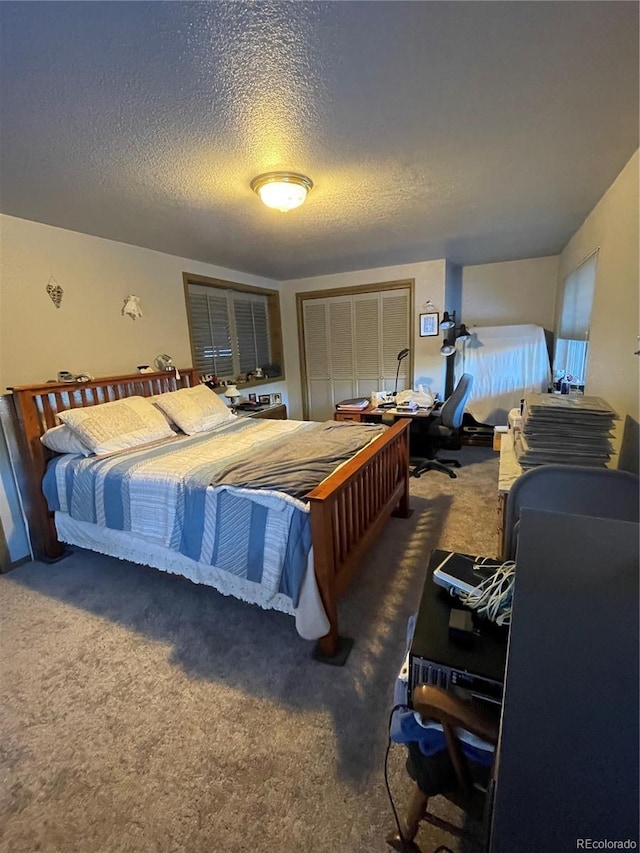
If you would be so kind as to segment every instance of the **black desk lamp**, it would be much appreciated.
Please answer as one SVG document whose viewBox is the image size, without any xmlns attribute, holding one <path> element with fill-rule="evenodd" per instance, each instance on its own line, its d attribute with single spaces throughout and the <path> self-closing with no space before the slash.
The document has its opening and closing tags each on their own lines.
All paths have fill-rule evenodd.
<svg viewBox="0 0 640 853">
<path fill-rule="evenodd" d="M 456 353 L 456 341 L 461 340 L 463 344 L 470 340 L 471 336 L 465 324 L 464 323 L 456 324 L 456 311 L 449 312 L 445 311 L 440 326 L 441 329 L 445 330 L 444 335 L 443 343 L 440 349 L 440 354 L 447 359 L 446 367 L 445 390 L 445 399 L 449 397 L 453 390 L 454 370 L 454 359 L 449 358 Z"/>
<path fill-rule="evenodd" d="M 400 364 L 403 359 L 407 357 L 410 351 L 408 348 L 404 348 L 399 352 L 397 357 L 398 361 L 393 396 L 397 396 L 397 390 L 398 380 L 399 374 Z"/>
</svg>

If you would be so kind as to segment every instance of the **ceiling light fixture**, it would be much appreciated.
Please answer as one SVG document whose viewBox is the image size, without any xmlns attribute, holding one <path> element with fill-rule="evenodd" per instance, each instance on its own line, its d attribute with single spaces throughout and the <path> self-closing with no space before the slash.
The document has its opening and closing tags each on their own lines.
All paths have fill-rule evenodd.
<svg viewBox="0 0 640 853">
<path fill-rule="evenodd" d="M 255 177 L 251 182 L 250 186 L 260 197 L 266 206 L 285 212 L 295 208 L 303 204 L 309 191 L 313 186 L 311 179 L 303 175 L 290 172 L 270 172 Z"/>
</svg>

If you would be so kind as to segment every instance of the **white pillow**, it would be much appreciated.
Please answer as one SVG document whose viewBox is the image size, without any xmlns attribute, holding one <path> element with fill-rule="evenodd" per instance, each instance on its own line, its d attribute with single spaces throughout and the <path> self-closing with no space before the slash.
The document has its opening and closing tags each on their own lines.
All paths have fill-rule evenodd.
<svg viewBox="0 0 640 853">
<path fill-rule="evenodd" d="M 162 439 L 175 436 L 163 415 L 147 400 L 137 395 L 125 399 L 82 408 L 66 410 L 58 414 L 59 419 L 74 431 L 77 437 L 95 454 L 105 454 L 138 446 Z"/>
<path fill-rule="evenodd" d="M 175 424 L 171 418 L 156 404 L 159 395 L 153 395 L 145 398 L 154 405 L 156 409 L 160 412 L 167 422 L 171 428 L 174 433 L 180 433 L 181 431 L 177 424 Z"/>
<path fill-rule="evenodd" d="M 203 384 L 196 386 L 162 394 L 155 397 L 154 402 L 182 431 L 189 435 L 208 431 L 219 425 L 234 420 L 235 416 L 217 394 Z"/>
<path fill-rule="evenodd" d="M 79 454 L 86 456 L 91 455 L 91 451 L 76 435 L 67 425 L 63 424 L 48 429 L 40 439 L 43 444 L 48 448 L 58 453 Z"/>
</svg>

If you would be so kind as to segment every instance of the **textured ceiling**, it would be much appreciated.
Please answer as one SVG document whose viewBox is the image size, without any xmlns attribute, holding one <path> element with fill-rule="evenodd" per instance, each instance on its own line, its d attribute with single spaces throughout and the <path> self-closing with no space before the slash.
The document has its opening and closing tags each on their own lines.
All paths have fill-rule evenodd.
<svg viewBox="0 0 640 853">
<path fill-rule="evenodd" d="M 0 209 L 5 213 L 279 279 L 444 257 L 466 264 L 554 254 L 562 248 L 638 146 L 638 3 L 608 2 L 210 2 L 1 2 L 0 87 L 2 118 L 0 142 Z M 265 208 L 248 185 L 253 176 L 277 168 L 307 173 L 316 184 L 304 206 L 285 215 Z"/>
</svg>

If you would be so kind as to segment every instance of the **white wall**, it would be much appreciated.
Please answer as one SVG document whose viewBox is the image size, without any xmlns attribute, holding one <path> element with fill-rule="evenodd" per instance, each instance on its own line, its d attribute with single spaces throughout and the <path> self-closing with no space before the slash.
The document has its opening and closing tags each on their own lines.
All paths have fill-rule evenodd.
<svg viewBox="0 0 640 853">
<path fill-rule="evenodd" d="M 40 383 L 56 377 L 59 370 L 103 376 L 134 373 L 138 364 L 152 363 L 158 353 L 169 353 L 178 367 L 192 364 L 182 276 L 182 271 L 279 290 L 277 282 L 224 268 L 0 214 L 0 394 L 13 385 Z M 0 516 L 13 561 L 23 557 L 25 548 L 22 514 L 13 483 L 9 457 L 0 453 Z M 140 297 L 143 317 L 135 321 L 121 314 L 124 298 L 132 292 Z M 65 291 L 60 309 L 56 308 L 45 290 L 51 276 Z M 259 386 L 260 393 L 280 392 L 287 404 L 286 385 L 282 382 Z"/>
<path fill-rule="evenodd" d="M 103 376 L 132 373 L 139 364 L 151 364 L 158 353 L 169 353 L 179 367 L 192 364 L 182 277 L 182 271 L 244 283 L 279 289 L 275 281 L 134 246 L 8 216 L 1 215 L 0 289 L 2 310 L 0 316 L 0 394 L 10 385 L 35 383 L 55 378 L 59 370 Z M 140 296 L 143 317 L 135 321 L 120 313 L 125 297 L 132 293 Z M 45 290 L 51 276 L 64 290 L 62 305 L 57 310 Z M 260 392 L 285 391 L 283 382 L 261 387 Z"/>
<path fill-rule="evenodd" d="M 593 251 L 599 247 L 590 339 L 590 350 L 585 390 L 588 395 L 602 396 L 622 415 L 617 432 L 617 444 L 622 439 L 622 428 L 627 415 L 639 421 L 639 357 L 633 354 L 638 349 L 639 317 L 639 155 L 637 151 L 561 253 L 559 263 L 559 280 L 560 284 Z M 560 285 L 558 303 L 562 293 Z"/>
<path fill-rule="evenodd" d="M 554 321 L 558 272 L 558 256 L 544 257 L 463 267 L 462 308 L 461 320 L 467 325 L 503 325 L 533 323 L 549 330 L 554 329 Z"/>
<path fill-rule="evenodd" d="M 281 283 L 281 304 L 290 417 L 302 418 L 302 395 L 296 307 L 296 293 L 350 287 L 411 279 L 415 279 L 413 332 L 414 336 L 413 354 L 413 387 L 420 383 L 443 395 L 443 359 L 439 352 L 441 337 L 419 337 L 419 313 L 424 310 L 424 303 L 430 300 L 441 313 L 444 309 L 446 261 L 442 260 L 400 265 L 287 281 Z"/>
</svg>

